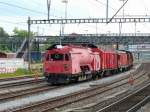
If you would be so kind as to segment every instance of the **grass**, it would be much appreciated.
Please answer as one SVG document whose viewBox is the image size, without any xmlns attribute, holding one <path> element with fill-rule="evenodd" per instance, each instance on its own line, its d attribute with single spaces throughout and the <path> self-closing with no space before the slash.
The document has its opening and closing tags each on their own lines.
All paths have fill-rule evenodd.
<svg viewBox="0 0 150 112">
<path fill-rule="evenodd" d="M 31 64 L 31 68 L 32 70 L 41 71 L 43 67 L 43 64 L 41 63 L 34 63 L 36 64 Z"/>
<path fill-rule="evenodd" d="M 42 71 L 43 65 L 42 63 L 34 63 L 36 64 L 31 64 L 31 71 L 29 71 L 25 69 L 18 69 L 16 72 L 12 73 L 4 73 L 0 74 L 0 79 L 5 78 L 12 78 L 17 77 L 30 76 L 41 76 L 42 75 Z"/>
<path fill-rule="evenodd" d="M 38 71 L 40 70 L 34 70 L 36 69 L 29 71 L 25 69 L 18 69 L 16 72 L 12 73 L 4 73 L 0 74 L 0 78 L 2 79 L 3 78 L 12 78 L 17 77 L 30 76 L 37 76 L 35 75 L 40 76 L 41 76 L 41 72 Z"/>
</svg>

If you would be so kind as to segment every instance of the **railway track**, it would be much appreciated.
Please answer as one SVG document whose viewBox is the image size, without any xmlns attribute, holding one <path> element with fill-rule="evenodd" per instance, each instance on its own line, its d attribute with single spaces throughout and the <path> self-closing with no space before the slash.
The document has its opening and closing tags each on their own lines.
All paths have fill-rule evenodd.
<svg viewBox="0 0 150 112">
<path fill-rule="evenodd" d="M 38 78 L 40 79 L 36 80 L 33 78 L 31 79 L 27 79 L 23 80 L 25 79 L 21 80 L 14 80 L 8 81 L 0 82 L 0 89 L 11 87 L 23 85 L 35 83 L 39 83 L 44 81 L 44 79 L 42 78 Z"/>
<path fill-rule="evenodd" d="M 141 107 L 147 103 L 150 99 L 150 82 L 149 84 L 138 90 L 130 94 L 122 99 L 120 99 L 120 100 L 113 103 L 114 104 L 109 105 L 102 109 L 101 109 L 98 111 L 96 112 L 133 112 L 137 111 Z"/>
<path fill-rule="evenodd" d="M 10 81 L 14 80 L 27 79 L 34 78 L 34 76 L 23 76 L 19 77 L 9 78 L 0 78 L 0 82 L 5 81 Z M 41 75 L 40 77 L 42 77 Z"/>
<path fill-rule="evenodd" d="M 30 106 L 20 107 L 22 108 L 12 110 L 12 112 L 33 112 L 37 111 L 44 112 L 48 112 L 52 111 L 56 108 L 58 108 L 72 103 L 87 99 L 91 97 L 93 97 L 99 94 L 101 94 L 108 91 L 113 89 L 119 87 L 128 83 L 128 77 L 127 79 L 123 79 L 111 84 L 105 86 L 105 87 L 101 85 L 88 89 L 73 93 L 74 94 L 70 94 L 62 96 L 55 98 L 54 98 L 44 101 L 32 104 L 28 105 Z M 134 79 L 136 79 L 140 77 L 146 73 L 144 72 L 143 74 L 143 72 Z"/>
<path fill-rule="evenodd" d="M 11 92 L 4 93 L 0 94 L 0 102 L 6 101 L 19 98 L 22 97 L 23 97 L 36 94 L 43 92 L 44 92 L 58 88 L 59 87 L 55 86 L 41 85 L 43 86 L 34 87 L 36 88 L 31 88 L 23 90 Z"/>
<path fill-rule="evenodd" d="M 142 107 L 146 105 L 146 104 L 150 102 L 150 95 L 148 96 L 138 103 L 128 110 L 128 112 L 134 112 L 138 110 Z"/>
</svg>

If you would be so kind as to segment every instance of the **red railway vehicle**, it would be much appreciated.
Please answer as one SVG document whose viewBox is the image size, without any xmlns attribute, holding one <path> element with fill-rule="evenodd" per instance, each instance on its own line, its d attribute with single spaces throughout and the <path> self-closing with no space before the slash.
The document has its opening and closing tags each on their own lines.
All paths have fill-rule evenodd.
<svg viewBox="0 0 150 112">
<path fill-rule="evenodd" d="M 133 56 L 131 52 L 127 51 L 124 51 L 127 53 L 128 63 L 129 67 L 128 65 L 129 70 L 133 65 Z"/>
<path fill-rule="evenodd" d="M 94 75 L 91 74 L 96 74 L 100 69 L 100 61 L 99 54 L 95 52 L 91 52 L 93 51 L 89 48 L 84 47 L 80 46 L 74 46 L 70 45 L 66 46 L 54 45 L 47 50 L 49 51 L 45 54 L 44 67 L 44 74 L 48 82 L 53 83 L 51 84 L 64 83 L 68 83 L 69 81 L 73 81 L 84 80 L 92 78 Z"/>
<path fill-rule="evenodd" d="M 122 71 L 126 70 L 126 69 L 128 66 L 128 57 L 126 52 L 122 51 L 118 51 L 118 67 L 120 71 Z"/>
<path fill-rule="evenodd" d="M 44 67 L 44 76 L 46 77 L 47 81 L 53 84 L 58 84 L 63 83 L 74 82 L 99 77 L 105 75 L 111 75 L 121 70 L 126 70 L 132 67 L 133 63 L 133 60 L 132 53 L 125 51 L 102 50 L 91 44 L 86 44 L 84 45 L 54 45 L 48 48 L 46 54 L 45 52 Z"/>
<path fill-rule="evenodd" d="M 103 50 L 99 48 L 97 48 L 96 46 L 92 48 L 93 52 L 98 52 L 101 59 L 101 72 L 100 76 L 107 75 L 107 76 L 113 74 L 113 73 L 118 71 L 118 63 L 117 56 L 117 52 L 112 50 Z"/>
<path fill-rule="evenodd" d="M 122 71 L 130 69 L 133 65 L 133 57 L 131 52 L 122 50 L 120 51 L 118 51 L 118 68 Z"/>
<path fill-rule="evenodd" d="M 117 64 L 117 53 L 113 51 L 103 51 L 102 56 L 101 54 L 103 62 L 102 69 L 105 71 L 115 70 L 116 68 L 116 71 L 118 67 Z"/>
</svg>

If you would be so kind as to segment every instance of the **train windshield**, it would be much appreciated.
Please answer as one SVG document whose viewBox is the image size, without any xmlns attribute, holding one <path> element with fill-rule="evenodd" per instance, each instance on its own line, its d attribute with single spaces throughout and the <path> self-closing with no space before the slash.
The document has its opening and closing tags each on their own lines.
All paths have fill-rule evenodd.
<svg viewBox="0 0 150 112">
<path fill-rule="evenodd" d="M 54 61 L 62 61 L 64 58 L 64 54 L 51 54 L 51 59 Z"/>
</svg>

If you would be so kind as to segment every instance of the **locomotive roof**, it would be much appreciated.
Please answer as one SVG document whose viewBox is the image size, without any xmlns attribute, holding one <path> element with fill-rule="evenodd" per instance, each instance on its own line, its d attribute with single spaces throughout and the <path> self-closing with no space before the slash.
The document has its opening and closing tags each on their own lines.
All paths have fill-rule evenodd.
<svg viewBox="0 0 150 112">
<path fill-rule="evenodd" d="M 79 45 L 71 44 L 62 44 L 62 46 L 66 46 L 79 47 L 85 47 L 92 48 L 96 48 L 98 47 L 92 44 L 83 44 Z M 53 45 L 47 48 L 46 50 L 58 49 L 57 48 L 57 46 L 60 44 L 53 44 Z"/>
</svg>

